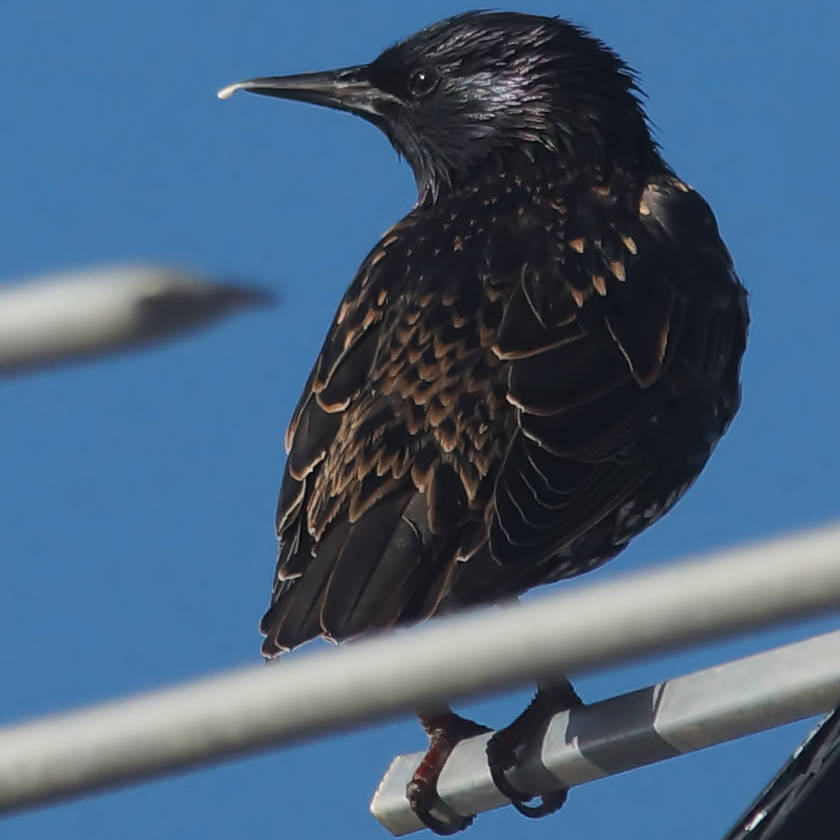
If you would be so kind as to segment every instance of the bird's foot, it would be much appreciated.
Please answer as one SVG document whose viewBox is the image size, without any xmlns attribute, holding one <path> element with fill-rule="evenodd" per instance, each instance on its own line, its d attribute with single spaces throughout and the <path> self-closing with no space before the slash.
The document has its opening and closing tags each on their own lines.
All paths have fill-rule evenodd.
<svg viewBox="0 0 840 840">
<path fill-rule="evenodd" d="M 516 766 L 521 756 L 536 738 L 542 738 L 549 720 L 556 713 L 581 705 L 581 701 L 567 680 L 548 687 L 540 686 L 533 700 L 523 713 L 507 727 L 496 732 L 487 744 L 486 750 L 488 765 L 494 784 L 521 814 L 529 818 L 538 818 L 557 812 L 566 800 L 568 792 L 566 788 L 544 794 L 531 794 L 520 791 L 507 780 L 506 772 Z M 540 804 L 532 805 L 527 803 L 539 795 Z"/>
<path fill-rule="evenodd" d="M 406 788 L 406 796 L 412 810 L 426 826 L 438 835 L 450 835 L 465 829 L 474 821 L 474 815 L 463 817 L 440 801 L 437 792 L 437 781 L 448 758 L 455 746 L 462 740 L 490 731 L 488 728 L 448 711 L 434 716 L 419 715 L 421 722 L 429 737 L 429 747 Z M 433 810 L 444 817 L 434 816 Z"/>
<path fill-rule="evenodd" d="M 530 818 L 539 818 L 555 812 L 563 805 L 567 797 L 567 790 L 563 789 L 549 794 L 536 795 L 523 792 L 514 787 L 507 779 L 505 773 L 517 765 L 517 755 L 522 745 L 515 733 L 511 733 L 513 725 L 496 733 L 487 744 L 487 756 L 488 764 L 493 781 L 499 791 L 510 800 L 512 805 L 523 815 Z M 542 799 L 538 805 L 531 805 L 527 803 L 538 796 Z"/>
</svg>

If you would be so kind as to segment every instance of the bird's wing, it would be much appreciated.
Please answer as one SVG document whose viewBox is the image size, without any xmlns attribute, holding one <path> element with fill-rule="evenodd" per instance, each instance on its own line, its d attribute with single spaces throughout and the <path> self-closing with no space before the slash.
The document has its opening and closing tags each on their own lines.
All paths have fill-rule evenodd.
<svg viewBox="0 0 840 840">
<path fill-rule="evenodd" d="M 493 485 L 486 476 L 502 457 L 505 437 L 491 418 L 511 409 L 504 403 L 504 388 L 488 385 L 502 365 L 489 348 L 492 329 L 483 329 L 487 346 L 481 345 L 475 300 L 481 285 L 476 273 L 473 284 L 452 281 L 453 294 L 448 296 L 435 278 L 447 275 L 446 255 L 412 254 L 423 235 L 401 236 L 399 228 L 386 236 L 364 263 L 340 307 L 290 425 L 287 438 L 288 458 L 276 517 L 280 547 L 271 607 L 263 618 L 264 652 L 270 655 L 322 634 L 337 640 L 430 614 L 447 585 L 458 555 L 469 551 L 473 532 L 487 529 L 482 517 Z M 432 264 L 436 272 L 426 282 L 413 266 Z M 458 252 L 450 250 L 448 258 L 459 262 Z M 487 423 L 473 421 L 486 415 Z"/>
<path fill-rule="evenodd" d="M 644 190 L 638 209 L 621 214 L 609 192 L 598 188 L 569 215 L 557 204 L 542 220 L 539 213 L 519 213 L 515 194 L 500 199 L 489 215 L 483 206 L 452 212 L 453 230 L 425 241 L 422 229 L 388 234 L 366 260 L 341 305 L 289 429 L 289 455 L 278 508 L 279 557 L 271 606 L 262 622 L 268 656 L 320 634 L 339 639 L 430 615 L 454 586 L 452 604 L 489 601 L 559 576 L 577 573 L 618 552 L 631 537 L 664 512 L 696 476 L 738 404 L 737 374 L 746 321 L 743 297 L 710 210 L 697 194 L 665 176 Z M 479 220 L 489 216 L 496 224 L 483 232 Z"/>
<path fill-rule="evenodd" d="M 621 213 L 608 189 L 596 188 L 565 221 L 563 254 L 553 263 L 537 260 L 528 265 L 504 315 L 499 336 L 498 354 L 511 360 L 508 400 L 518 409 L 518 427 L 496 481 L 488 550 L 496 568 L 464 569 L 465 600 L 488 600 L 488 588 L 520 590 L 544 580 L 579 573 L 617 553 L 629 539 L 669 508 L 696 477 L 738 406 L 738 365 L 743 352 L 747 319 L 745 297 L 706 201 L 675 178 L 662 175 L 643 190 L 637 211 Z M 551 342 L 552 332 L 573 317 L 581 332 L 574 340 Z"/>
</svg>

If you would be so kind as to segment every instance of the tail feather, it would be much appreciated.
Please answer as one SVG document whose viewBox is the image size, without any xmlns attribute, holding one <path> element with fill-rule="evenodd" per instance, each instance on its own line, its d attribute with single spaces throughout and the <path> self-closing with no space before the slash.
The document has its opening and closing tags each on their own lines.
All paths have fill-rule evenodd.
<svg viewBox="0 0 840 840">
<path fill-rule="evenodd" d="M 323 595 L 333 569 L 337 552 L 351 526 L 346 521 L 334 526 L 308 564 L 303 574 L 293 578 L 278 580 L 272 595 L 272 604 L 263 617 L 260 626 L 260 631 L 266 636 L 261 649 L 265 656 L 271 657 L 291 649 L 322 634 L 320 611 Z M 312 544 L 308 537 L 298 550 L 310 553 Z"/>
<path fill-rule="evenodd" d="M 378 616 L 398 616 L 401 609 L 399 590 L 400 583 L 421 562 L 423 550 L 422 542 L 416 530 L 403 516 L 414 492 L 404 492 L 389 495 L 370 508 L 351 528 L 340 550 L 324 594 L 320 615 L 322 629 L 328 636 L 338 639 L 350 638 L 376 626 Z"/>
<path fill-rule="evenodd" d="M 271 606 L 263 618 L 260 629 L 267 637 L 262 648 L 264 655 L 273 656 L 321 635 L 340 642 L 369 631 L 420 620 L 433 614 L 449 587 L 457 563 L 451 536 L 434 535 L 430 524 L 429 496 L 407 484 L 402 490 L 390 494 L 375 504 L 354 523 L 340 516 L 313 548 L 313 540 L 307 535 L 296 549 L 312 556 L 298 577 L 278 580 Z"/>
</svg>

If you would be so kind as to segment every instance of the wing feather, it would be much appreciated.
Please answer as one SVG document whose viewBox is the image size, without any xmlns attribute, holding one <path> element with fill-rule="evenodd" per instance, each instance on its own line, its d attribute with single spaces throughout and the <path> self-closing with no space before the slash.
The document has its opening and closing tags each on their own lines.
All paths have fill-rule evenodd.
<svg viewBox="0 0 840 840">
<path fill-rule="evenodd" d="M 505 598 L 537 584 L 586 571 L 619 552 L 631 538 L 669 508 L 696 477 L 739 405 L 738 373 L 747 324 L 745 296 L 705 201 L 666 172 L 635 192 L 624 184 L 605 184 L 537 196 L 523 187 L 492 198 L 492 227 L 484 229 L 475 220 L 487 217 L 488 198 L 458 196 L 457 211 L 417 209 L 374 248 L 345 296 L 290 424 L 287 440 L 289 456 L 278 508 L 279 553 L 272 603 L 262 622 L 268 655 L 320 635 L 341 640 L 467 604 Z"/>
</svg>

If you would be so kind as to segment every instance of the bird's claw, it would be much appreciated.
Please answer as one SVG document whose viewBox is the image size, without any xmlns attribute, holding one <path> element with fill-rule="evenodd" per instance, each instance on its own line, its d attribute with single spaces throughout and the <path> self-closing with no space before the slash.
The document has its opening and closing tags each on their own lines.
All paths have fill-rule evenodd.
<svg viewBox="0 0 840 840">
<path fill-rule="evenodd" d="M 519 813 L 526 817 L 534 819 L 546 816 L 559 810 L 565 802 L 568 792 L 565 788 L 545 794 L 528 794 L 517 789 L 507 780 L 506 771 L 516 766 L 516 747 L 507 730 L 500 730 L 487 743 L 486 752 L 490 773 L 496 787 L 511 803 Z M 539 796 L 541 800 L 538 805 L 528 805 L 529 801 Z"/>
<path fill-rule="evenodd" d="M 406 788 L 406 797 L 412 810 L 424 825 L 438 835 L 450 835 L 466 829 L 474 822 L 475 815 L 463 816 L 441 801 L 437 793 L 437 782 L 441 772 L 453 749 L 460 741 L 490 731 L 486 727 L 448 711 L 432 715 L 420 714 L 420 720 L 430 739 L 429 748 L 414 773 Z M 432 813 L 433 809 L 444 817 L 444 820 Z"/>
<path fill-rule="evenodd" d="M 446 836 L 457 833 L 469 827 L 474 820 L 475 815 L 464 817 L 445 807 L 438 798 L 435 785 L 415 777 L 409 783 L 406 788 L 406 797 L 413 812 L 423 824 L 437 835 Z M 433 806 L 438 810 L 447 810 L 447 820 L 440 819 L 432 814 Z"/>
</svg>

